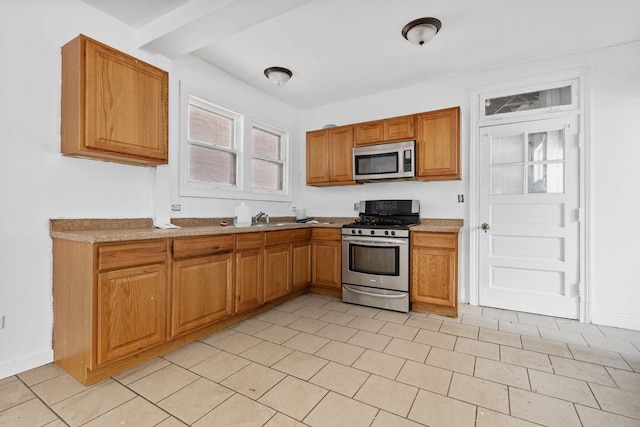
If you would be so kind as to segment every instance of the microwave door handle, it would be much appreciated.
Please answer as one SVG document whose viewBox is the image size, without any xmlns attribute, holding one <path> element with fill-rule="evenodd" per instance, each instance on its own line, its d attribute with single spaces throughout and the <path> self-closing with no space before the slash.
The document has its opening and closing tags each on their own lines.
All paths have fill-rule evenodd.
<svg viewBox="0 0 640 427">
<path fill-rule="evenodd" d="M 379 297 L 394 299 L 396 299 L 407 298 L 406 293 L 402 294 L 392 294 L 394 295 L 385 294 L 371 293 L 358 290 L 357 290 L 346 285 L 343 285 L 351 292 L 368 296 Z"/>
<path fill-rule="evenodd" d="M 398 238 L 377 238 L 370 240 L 362 240 L 358 238 L 351 238 L 347 236 L 343 237 L 343 241 L 354 243 L 358 243 L 367 246 L 377 246 L 381 245 L 394 246 L 404 246 L 408 244 L 408 242 L 406 239 Z"/>
</svg>

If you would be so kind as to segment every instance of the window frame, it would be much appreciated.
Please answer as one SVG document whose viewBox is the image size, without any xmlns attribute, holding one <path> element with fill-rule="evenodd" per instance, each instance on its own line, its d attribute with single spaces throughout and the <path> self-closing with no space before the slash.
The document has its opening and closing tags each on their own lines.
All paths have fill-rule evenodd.
<svg viewBox="0 0 640 427">
<path fill-rule="evenodd" d="M 290 182 L 291 169 L 290 158 L 290 131 L 268 123 L 264 120 L 259 120 L 210 101 L 213 97 L 209 96 L 200 96 L 191 91 L 184 91 L 181 87 L 180 100 L 180 139 L 179 150 L 180 154 L 178 176 L 179 174 L 179 197 L 215 198 L 224 199 L 278 201 L 292 202 Z M 236 153 L 236 185 L 206 183 L 189 180 L 189 146 L 194 145 L 209 148 L 211 144 L 189 141 L 189 108 L 191 104 L 220 115 L 234 120 L 234 148 L 230 150 L 220 146 L 218 150 Z M 283 190 L 252 189 L 252 132 L 254 127 L 266 131 L 280 135 L 281 139 L 281 153 L 283 164 Z"/>
<path fill-rule="evenodd" d="M 248 181 L 253 193 L 261 194 L 284 195 L 289 194 L 289 171 L 290 167 L 289 158 L 289 133 L 283 130 L 258 120 L 254 120 L 250 129 L 252 137 L 251 140 L 251 148 L 253 148 L 253 132 L 255 128 L 263 132 L 277 135 L 280 139 L 280 160 L 275 160 L 252 155 L 253 152 L 246 154 L 250 157 L 251 163 L 255 159 L 281 165 L 282 167 L 282 190 L 274 190 L 256 187 L 253 187 L 252 180 Z"/>
</svg>

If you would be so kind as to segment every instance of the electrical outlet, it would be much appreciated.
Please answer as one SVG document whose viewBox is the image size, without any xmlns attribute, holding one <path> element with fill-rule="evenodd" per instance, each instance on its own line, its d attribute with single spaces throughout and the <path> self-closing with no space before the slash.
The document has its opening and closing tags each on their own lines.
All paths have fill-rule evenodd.
<svg viewBox="0 0 640 427">
<path fill-rule="evenodd" d="M 464 196 L 463 194 L 459 194 L 457 197 L 458 201 L 458 203 L 464 203 Z"/>
<path fill-rule="evenodd" d="M 355 202 L 354 205 L 354 211 L 359 211 L 360 204 L 359 202 Z"/>
<path fill-rule="evenodd" d="M 172 204 L 171 209 L 173 211 L 181 211 L 181 205 L 179 204 Z"/>
</svg>

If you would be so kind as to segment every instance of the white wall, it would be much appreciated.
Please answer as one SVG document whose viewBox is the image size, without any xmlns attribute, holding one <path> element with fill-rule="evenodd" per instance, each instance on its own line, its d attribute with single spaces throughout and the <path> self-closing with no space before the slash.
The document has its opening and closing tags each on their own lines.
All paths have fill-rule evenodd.
<svg viewBox="0 0 640 427">
<path fill-rule="evenodd" d="M 593 321 L 640 329 L 640 297 L 638 253 L 640 202 L 636 197 L 640 173 L 635 164 L 640 155 L 640 78 L 640 43 L 558 59 L 475 73 L 302 111 L 289 107 L 219 71 L 192 60 L 171 61 L 136 49 L 133 30 L 77 0 L 4 0 L 0 2 L 0 165 L 0 238 L 0 315 L 6 316 L 5 329 L 0 330 L 0 378 L 51 361 L 52 300 L 51 295 L 51 245 L 48 218 L 107 218 L 168 216 L 170 203 L 182 204 L 181 217 L 231 216 L 237 201 L 184 198 L 177 194 L 177 142 L 179 136 L 177 102 L 177 79 L 208 86 L 219 102 L 262 120 L 272 120 L 293 128 L 293 202 L 315 216 L 353 216 L 352 203 L 361 199 L 403 197 L 420 199 L 424 217 L 469 219 L 468 203 L 457 204 L 457 194 L 469 194 L 469 92 L 476 86 L 584 67 L 589 71 L 589 97 L 591 101 L 591 193 Z M 138 167 L 66 157 L 59 155 L 60 99 L 60 47 L 80 32 L 170 71 L 170 165 L 156 168 Z M 462 147 L 463 181 L 422 183 L 408 182 L 329 188 L 313 188 L 304 186 L 304 132 L 330 123 L 343 124 L 455 106 L 462 106 Z M 468 230 L 464 229 L 461 256 L 461 296 L 466 299 L 469 279 Z M 272 215 L 289 215 L 289 203 L 252 202 L 252 209 L 264 209 Z"/>
<path fill-rule="evenodd" d="M 464 218 L 465 224 L 462 235 L 460 289 L 460 297 L 467 301 L 469 293 L 469 201 L 469 137 L 470 91 L 479 87 L 569 71 L 586 71 L 588 84 L 586 88 L 591 127 L 586 130 L 591 156 L 590 168 L 591 226 L 591 264 L 592 320 L 596 323 L 640 330 L 640 310 L 636 307 L 640 297 L 640 263 L 635 260 L 640 251 L 636 246 L 640 239 L 640 228 L 637 224 L 640 213 L 640 201 L 637 197 L 640 171 L 636 164 L 640 154 L 640 42 L 607 49 L 458 76 L 388 92 L 306 110 L 301 119 L 301 130 L 319 129 L 329 123 L 338 125 L 401 115 L 461 105 L 461 119 L 462 181 L 438 182 L 392 182 L 384 184 L 367 184 L 362 186 L 309 188 L 301 195 L 310 215 L 350 215 L 354 201 L 375 198 L 415 198 L 421 201 L 421 217 L 438 218 Z M 457 194 L 465 194 L 465 204 L 457 204 Z"/>
</svg>

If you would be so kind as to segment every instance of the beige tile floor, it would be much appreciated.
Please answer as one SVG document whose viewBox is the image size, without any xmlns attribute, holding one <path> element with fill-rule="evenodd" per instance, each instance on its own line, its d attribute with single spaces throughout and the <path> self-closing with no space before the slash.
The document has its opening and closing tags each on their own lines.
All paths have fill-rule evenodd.
<svg viewBox="0 0 640 427">
<path fill-rule="evenodd" d="M 463 305 L 458 319 L 418 313 L 405 314 L 346 304 L 339 300 L 308 294 L 90 387 L 83 386 L 52 363 L 0 381 L 0 425 L 17 426 L 268 426 L 471 426 L 640 426 L 640 332 L 593 325 L 524 313 Z"/>
</svg>

